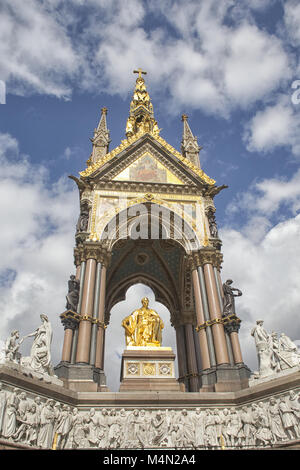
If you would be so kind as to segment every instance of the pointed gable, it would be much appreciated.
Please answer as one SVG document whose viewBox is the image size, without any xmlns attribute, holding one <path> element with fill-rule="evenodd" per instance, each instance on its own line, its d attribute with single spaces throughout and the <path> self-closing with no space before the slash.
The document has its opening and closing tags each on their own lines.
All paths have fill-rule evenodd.
<svg viewBox="0 0 300 470">
<path fill-rule="evenodd" d="M 88 167 L 80 173 L 81 179 L 104 179 L 114 181 L 133 181 L 172 184 L 190 184 L 194 186 L 215 185 L 215 181 L 206 175 L 200 167 L 199 158 L 199 152 L 200 148 L 187 123 L 187 116 L 183 116 L 184 128 L 181 153 L 164 140 L 160 135 L 160 131 L 154 117 L 153 108 L 142 74 L 146 74 L 141 68 L 134 72 L 138 73 L 138 77 L 130 106 L 130 112 L 126 127 L 126 139 L 122 140 L 119 146 L 108 153 L 109 135 L 106 126 L 106 108 L 103 114 L 93 141 L 93 152 L 92 157 L 88 162 Z M 99 133 L 100 140 L 96 144 Z M 149 155 L 146 159 L 147 151 Z"/>
<path fill-rule="evenodd" d="M 158 183 L 177 184 L 185 184 L 181 180 L 157 159 L 148 151 L 138 158 L 126 168 L 113 178 L 113 180 L 120 181 L 148 182 Z"/>
</svg>

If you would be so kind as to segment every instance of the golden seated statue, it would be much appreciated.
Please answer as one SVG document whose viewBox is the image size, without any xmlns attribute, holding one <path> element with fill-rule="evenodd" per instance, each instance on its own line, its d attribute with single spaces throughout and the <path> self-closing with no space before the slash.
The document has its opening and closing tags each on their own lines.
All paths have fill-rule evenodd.
<svg viewBox="0 0 300 470">
<path fill-rule="evenodd" d="M 146 346 L 151 347 L 160 347 L 162 340 L 162 330 L 164 326 L 163 322 L 157 313 L 153 310 L 148 308 L 149 303 L 149 299 L 146 297 L 142 299 L 142 307 L 139 309 L 133 312 L 122 321 L 122 325 L 125 330 L 125 334 L 126 346 L 138 346 L 142 347 Z"/>
</svg>

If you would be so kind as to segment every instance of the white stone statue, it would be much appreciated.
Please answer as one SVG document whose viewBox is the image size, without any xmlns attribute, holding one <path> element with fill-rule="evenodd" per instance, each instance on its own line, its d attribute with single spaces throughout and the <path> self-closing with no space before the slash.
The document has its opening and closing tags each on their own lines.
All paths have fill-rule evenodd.
<svg viewBox="0 0 300 470">
<path fill-rule="evenodd" d="M 6 409 L 7 397 L 6 393 L 3 389 L 3 385 L 1 381 L 0 384 L 0 435 L 2 434 L 3 424 L 5 411 Z"/>
<path fill-rule="evenodd" d="M 37 442 L 38 447 L 45 448 L 52 448 L 54 433 L 55 412 L 54 407 L 54 400 L 48 399 L 44 405 L 41 411 L 40 429 Z"/>
<path fill-rule="evenodd" d="M 213 410 L 207 410 L 206 412 L 205 429 L 205 444 L 209 447 L 218 447 L 219 445 L 217 426 L 219 423 L 219 421 Z"/>
<path fill-rule="evenodd" d="M 60 412 L 58 420 L 56 422 L 55 431 L 57 439 L 56 442 L 56 449 L 64 449 L 66 445 L 67 439 L 72 426 L 72 421 L 73 421 L 71 412 L 69 406 L 65 404 L 65 405 L 62 406 L 62 411 Z"/>
<path fill-rule="evenodd" d="M 88 414 L 85 415 L 84 418 L 85 427 L 87 431 L 87 438 L 89 442 L 91 447 L 97 447 L 99 443 L 98 428 L 99 422 L 98 417 L 96 414 L 95 408 L 91 408 Z"/>
<path fill-rule="evenodd" d="M 47 316 L 43 314 L 39 315 L 43 323 L 32 333 L 27 335 L 23 339 L 30 337 L 35 337 L 31 349 L 30 356 L 21 358 L 21 365 L 29 368 L 38 373 L 53 375 L 53 369 L 51 363 L 51 352 L 52 332 L 52 328 Z"/>
<path fill-rule="evenodd" d="M 179 416 L 176 421 L 177 426 L 178 424 L 180 434 L 181 442 L 181 447 L 186 448 L 188 448 L 193 447 L 195 439 L 195 435 L 194 424 L 192 420 L 190 420 L 186 409 L 183 409 L 179 415 Z"/>
<path fill-rule="evenodd" d="M 108 418 L 109 431 L 108 432 L 108 444 L 109 448 L 111 448 L 115 449 L 120 447 L 121 435 L 121 421 L 115 409 L 111 409 Z"/>
<path fill-rule="evenodd" d="M 274 443 L 288 439 L 287 438 L 287 436 L 284 430 L 278 403 L 274 397 L 271 397 L 269 401 L 268 413 L 269 417 L 270 427 L 272 435 L 272 443 Z"/>
<path fill-rule="evenodd" d="M 89 447 L 89 443 L 86 437 L 88 430 L 84 422 L 84 417 L 78 413 L 78 408 L 74 408 L 72 415 L 72 427 L 67 441 L 66 448 L 81 449 Z"/>
<path fill-rule="evenodd" d="M 196 408 L 195 413 L 192 414 L 192 420 L 194 424 L 195 434 L 195 446 L 196 448 L 204 446 L 204 438 L 205 426 L 204 426 L 206 414 L 205 411 L 200 410 L 200 408 Z"/>
<path fill-rule="evenodd" d="M 244 444 L 247 448 L 253 445 L 254 445 L 255 439 L 255 434 L 256 430 L 255 429 L 254 422 L 251 410 L 252 409 L 246 406 L 243 406 L 240 412 L 240 418 L 242 427 L 244 442 Z"/>
<path fill-rule="evenodd" d="M 300 354 L 297 346 L 285 333 L 281 333 L 279 340 L 279 348 L 280 356 L 281 362 L 280 360 L 281 369 L 285 369 L 289 367 L 292 367 L 300 365 Z"/>
<path fill-rule="evenodd" d="M 21 441 L 29 445 L 35 445 L 37 438 L 37 424 L 36 407 L 35 403 L 31 404 L 31 405 L 27 403 L 26 410 L 25 412 L 18 416 L 17 420 L 20 424 L 16 432 L 13 436 L 13 438 L 16 442 Z"/>
<path fill-rule="evenodd" d="M 279 408 L 281 416 L 284 429 L 290 439 L 297 439 L 300 437 L 299 428 L 299 421 L 295 415 L 289 401 L 288 397 L 282 397 L 280 400 L 279 404 Z"/>
<path fill-rule="evenodd" d="M 256 423 L 258 428 L 256 434 L 256 439 L 259 445 L 261 444 L 263 445 L 267 445 L 271 443 L 272 439 L 272 434 L 270 428 L 270 424 L 269 417 L 268 413 L 267 413 L 263 402 L 259 402 L 257 409 L 257 419 Z"/>
<path fill-rule="evenodd" d="M 154 433 L 154 438 L 153 436 L 152 443 L 156 446 L 163 445 L 167 439 L 168 429 L 165 412 L 158 410 L 157 411 L 151 421 Z"/>
<path fill-rule="evenodd" d="M 20 392 L 19 388 L 14 388 L 12 392 L 9 395 L 6 404 L 6 408 L 3 422 L 3 426 L 2 433 L 4 437 L 8 439 L 12 437 L 15 433 L 17 429 L 17 412 L 19 400 L 18 396 Z"/>
<path fill-rule="evenodd" d="M 259 371 L 259 377 L 265 377 L 273 374 L 272 361 L 272 351 L 270 347 L 270 340 L 268 334 L 263 327 L 263 320 L 256 320 L 256 327 L 252 329 L 251 334 L 254 338 L 258 357 Z"/>
<path fill-rule="evenodd" d="M 230 445 L 233 447 L 238 446 L 240 443 L 240 432 L 242 428 L 242 424 L 238 414 L 236 410 L 232 409 L 230 413 L 230 421 L 227 432 L 229 436 L 230 440 Z"/>
<path fill-rule="evenodd" d="M 104 408 L 103 408 L 98 419 L 98 424 L 99 428 L 98 433 L 99 443 L 99 447 L 104 448 L 108 447 L 108 411 Z M 127 431 L 127 427 L 124 431 L 126 433 Z M 126 438 L 124 434 L 124 439 L 126 442 Z"/>
<path fill-rule="evenodd" d="M 5 361 L 11 362 L 17 364 L 21 363 L 20 362 L 21 355 L 19 352 L 19 348 L 23 341 L 23 339 L 19 341 L 19 331 L 17 330 L 13 330 L 10 335 L 7 339 L 5 343 L 4 351 L 5 357 Z"/>
</svg>

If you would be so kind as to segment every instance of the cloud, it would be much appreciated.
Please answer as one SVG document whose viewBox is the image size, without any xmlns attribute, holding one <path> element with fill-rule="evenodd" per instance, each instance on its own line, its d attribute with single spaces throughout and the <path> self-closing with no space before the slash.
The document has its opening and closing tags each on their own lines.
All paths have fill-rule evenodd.
<svg viewBox="0 0 300 470">
<path fill-rule="evenodd" d="M 220 2 L 213 0 L 181 2 L 147 2 L 115 0 L 111 2 L 99 0 L 56 2 L 31 0 L 21 5 L 16 0 L 4 1 L 0 23 L 0 65 L 1 79 L 8 81 L 8 91 L 21 94 L 42 93 L 70 99 L 73 89 L 98 93 L 103 91 L 125 97 L 132 89 L 132 70 L 140 66 L 147 70 L 151 78 L 151 91 L 168 103 L 169 113 L 177 113 L 187 107 L 202 110 L 207 113 L 227 118 L 234 109 L 245 109 L 265 99 L 292 77 L 294 53 L 285 47 L 286 30 L 283 40 L 259 26 L 252 12 L 268 8 L 273 2 L 242 2 L 237 5 L 231 0 Z M 288 14 L 290 10 L 286 9 L 286 23 L 290 22 Z"/>
<path fill-rule="evenodd" d="M 60 98 L 69 98 L 72 90 L 66 79 L 70 79 L 77 70 L 78 64 L 78 59 L 67 30 L 59 21 L 59 17 L 51 6 L 51 2 L 40 2 L 33 0 L 28 0 L 26 4 L 15 0 L 4 0 L 1 5 L 0 26 L 0 73 L 1 79 L 7 82 L 7 92 L 23 95 L 30 93 L 38 93 L 54 95 Z"/>
<path fill-rule="evenodd" d="M 300 169 L 290 179 L 284 178 L 267 178 L 253 183 L 247 191 L 236 195 L 235 199 L 227 208 L 227 225 L 220 229 L 220 233 L 223 243 L 224 262 L 222 272 L 223 281 L 229 278 L 234 280 L 234 284 L 243 291 L 243 296 L 237 300 L 237 313 L 243 321 L 240 335 L 240 339 L 245 360 L 252 369 L 257 367 L 255 348 L 253 339 L 249 334 L 257 319 L 262 318 L 265 322 L 265 326 L 268 332 L 274 330 L 279 333 L 284 332 L 294 340 L 300 340 L 299 310 L 300 300 L 299 280 L 300 276 L 300 267 L 297 261 L 300 256 L 300 246 L 299 242 L 300 232 Z M 244 223 L 239 219 L 242 213 L 244 217 Z M 238 219 L 238 228 L 232 228 Z"/>
<path fill-rule="evenodd" d="M 287 0 L 283 3 L 284 13 L 284 20 L 287 33 L 290 41 L 292 45 L 296 47 L 300 45 L 300 3 L 296 0 Z"/>
<path fill-rule="evenodd" d="M 293 340 L 300 340 L 299 310 L 300 300 L 299 280 L 300 276 L 300 267 L 297 261 L 300 257 L 300 214 L 274 226 L 266 232 L 263 238 L 258 242 L 237 230 L 227 228 L 220 230 L 223 246 L 224 260 L 222 272 L 223 281 L 229 278 L 234 280 L 234 286 L 242 290 L 243 294 L 236 302 L 237 315 L 242 319 L 242 326 L 240 332 L 240 339 L 244 360 L 252 370 L 257 369 L 257 362 L 254 341 L 249 334 L 257 319 L 263 318 L 267 332 L 275 331 L 279 333 L 284 332 Z"/>
<path fill-rule="evenodd" d="M 68 276 L 74 271 L 72 248 L 74 244 L 74 230 L 78 209 L 78 195 L 66 177 L 54 183 L 50 183 L 47 169 L 41 165 L 33 165 L 28 157 L 20 152 L 17 140 L 8 134 L 0 134 L 0 159 L 2 171 L 0 177 L 0 215 L 3 229 L 0 236 L 0 287 L 1 309 L 0 336 L 3 341 L 13 328 L 19 328 L 21 335 L 34 331 L 40 322 L 39 315 L 46 312 L 53 324 L 56 337 L 53 349 L 55 361 L 59 360 L 63 330 L 58 315 L 64 310 Z"/>
<path fill-rule="evenodd" d="M 274 214 L 281 216 L 283 212 L 288 216 L 298 214 L 300 207 L 300 169 L 298 169 L 290 179 L 283 177 L 266 178 L 256 181 L 250 185 L 249 190 L 241 193 L 237 194 L 233 201 L 227 206 L 226 211 L 229 216 L 236 214 L 240 211 L 244 213 L 248 219 L 254 217 L 267 217 L 269 220 Z"/>
<path fill-rule="evenodd" d="M 267 106 L 262 110 L 257 112 L 251 120 L 245 127 L 244 138 L 247 148 L 251 152 L 270 152 L 279 147 L 285 147 L 291 150 L 294 157 L 299 158 L 300 154 L 300 116 L 297 112 L 297 105 L 293 106 L 291 99 L 293 90 L 291 88 L 286 96 L 280 95 L 275 103 Z"/>
</svg>

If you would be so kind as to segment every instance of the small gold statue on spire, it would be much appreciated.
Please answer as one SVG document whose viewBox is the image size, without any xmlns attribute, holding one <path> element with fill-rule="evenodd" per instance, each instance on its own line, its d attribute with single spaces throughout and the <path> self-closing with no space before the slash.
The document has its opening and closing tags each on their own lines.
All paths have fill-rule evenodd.
<svg viewBox="0 0 300 470">
<path fill-rule="evenodd" d="M 140 309 L 136 310 L 122 321 L 122 325 L 125 330 L 125 338 L 127 346 L 141 346 L 160 347 L 162 340 L 162 330 L 164 326 L 163 322 L 157 313 L 148 307 L 149 303 L 149 299 L 145 296 L 142 300 L 142 306 Z"/>
</svg>

